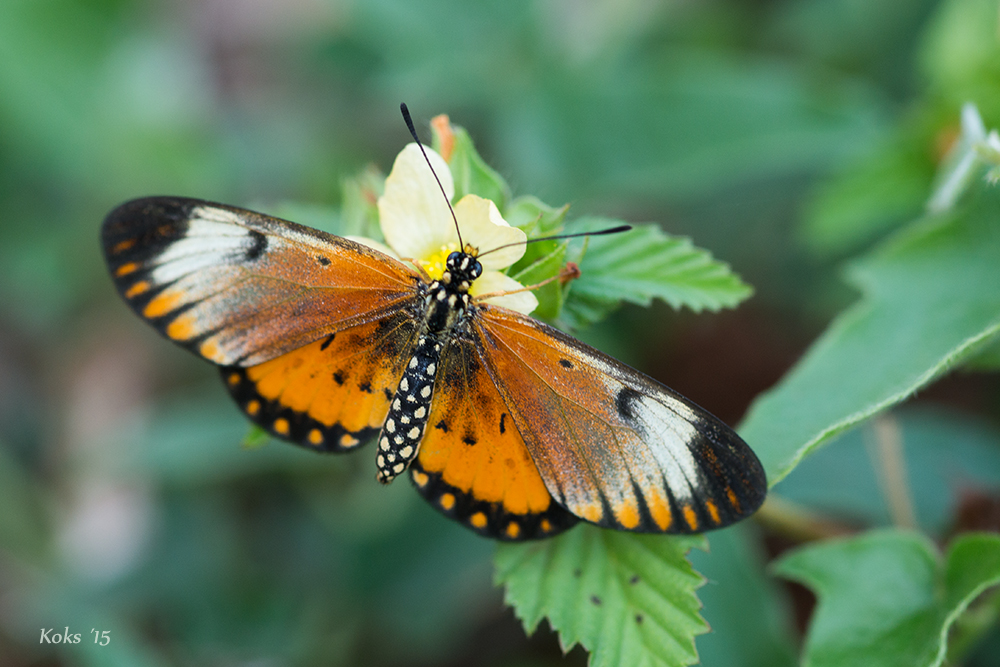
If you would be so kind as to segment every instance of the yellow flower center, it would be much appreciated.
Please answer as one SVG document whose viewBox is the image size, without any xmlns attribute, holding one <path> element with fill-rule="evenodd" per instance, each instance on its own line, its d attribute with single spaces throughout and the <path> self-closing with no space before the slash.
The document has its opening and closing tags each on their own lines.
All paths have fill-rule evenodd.
<svg viewBox="0 0 1000 667">
<path fill-rule="evenodd" d="M 433 253 L 429 256 L 418 260 L 420 265 L 433 280 L 439 280 L 443 275 L 445 269 L 448 256 L 459 249 L 456 241 L 445 245 L 442 245 L 438 251 Z"/>
</svg>

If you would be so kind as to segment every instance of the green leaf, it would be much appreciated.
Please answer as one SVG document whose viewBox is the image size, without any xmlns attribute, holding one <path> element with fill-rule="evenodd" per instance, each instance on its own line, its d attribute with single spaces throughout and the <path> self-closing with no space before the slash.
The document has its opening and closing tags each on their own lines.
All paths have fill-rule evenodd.
<svg viewBox="0 0 1000 667">
<path fill-rule="evenodd" d="M 707 580 L 707 584 L 698 591 L 704 607 L 701 613 L 713 631 L 698 640 L 698 653 L 704 665 L 732 667 L 792 667 L 797 664 L 792 615 L 786 593 L 780 582 L 766 574 L 764 564 L 766 560 L 761 539 L 751 522 L 745 522 L 731 528 L 712 533 L 710 551 L 692 551 L 689 557 L 693 565 Z"/>
<path fill-rule="evenodd" d="M 895 530 L 877 531 L 844 540 L 831 540 L 797 550 L 775 563 L 777 574 L 800 582 L 814 590 L 820 600 L 807 637 L 803 663 L 812 667 L 869 666 L 936 667 L 942 664 L 946 655 L 949 629 L 962 611 L 987 587 L 1000 583 L 1000 535 L 966 534 L 953 541 L 944 564 L 932 543 L 920 534 Z"/>
<path fill-rule="evenodd" d="M 522 270 L 511 274 L 514 279 L 526 286 L 538 283 L 557 275 L 564 265 L 568 243 L 564 242 L 560 243 L 554 241 L 535 244 L 536 246 L 553 244 L 555 247 L 547 254 L 537 259 Z M 558 317 L 562 309 L 566 292 L 566 288 L 557 280 L 548 283 L 533 292 L 540 302 L 532 315 L 541 319 L 553 320 Z"/>
<path fill-rule="evenodd" d="M 341 235 L 361 236 L 381 241 L 384 238 L 381 231 L 377 206 L 377 200 L 384 191 L 385 177 L 377 168 L 370 166 L 354 177 L 342 180 L 342 206 L 340 231 L 336 232 Z"/>
<path fill-rule="evenodd" d="M 700 603 L 694 591 L 704 583 L 684 557 L 693 546 L 705 548 L 706 543 L 703 537 L 680 538 L 651 535 L 634 535 L 582 525 L 555 538 L 536 542 L 500 545 L 495 555 L 496 583 L 506 585 L 505 599 L 530 634 L 544 617 L 559 634 L 562 647 L 567 651 L 578 642 L 591 653 L 591 667 L 616 665 L 645 666 L 690 665 L 698 660 L 693 638 L 709 629 L 699 614 Z"/>
<path fill-rule="evenodd" d="M 451 126 L 454 142 L 448 162 L 455 183 L 455 200 L 457 201 L 467 194 L 474 194 L 493 201 L 501 211 L 505 209 L 510 195 L 510 188 L 500 174 L 490 167 L 477 152 L 472 140 L 466 130 L 459 126 Z M 435 132 L 435 148 L 440 151 L 438 136 Z"/>
<path fill-rule="evenodd" d="M 810 451 L 864 419 L 902 401 L 944 373 L 1000 330 L 1000 235 L 995 222 L 1000 216 L 1000 192 L 980 183 L 969 200 L 954 211 L 928 217 L 906 228 L 868 257 L 848 267 L 845 280 L 860 289 L 864 297 L 838 317 L 780 383 L 755 401 L 739 431 L 760 456 L 772 485 L 789 473 Z"/>
<path fill-rule="evenodd" d="M 803 223 L 803 235 L 812 250 L 818 253 L 833 255 L 854 249 L 875 236 L 911 219 L 922 211 L 933 176 L 933 166 L 923 145 L 917 142 L 918 137 L 905 137 L 875 152 L 819 186 L 806 210 Z"/>
<path fill-rule="evenodd" d="M 567 213 L 569 209 L 569 203 L 557 208 L 548 205 L 533 196 L 522 196 L 513 200 L 507 208 L 503 211 L 504 219 L 512 226 L 521 228 L 525 232 L 529 239 L 544 236 L 556 234 L 561 230 Z"/>
<path fill-rule="evenodd" d="M 688 238 L 670 236 L 654 224 L 634 225 L 631 231 L 612 235 L 589 237 L 574 247 L 587 249 L 579 261 L 581 272 L 580 278 L 572 282 L 565 309 L 569 312 L 568 320 L 577 324 L 589 324 L 603 317 L 623 301 L 648 306 L 654 298 L 661 298 L 675 308 L 688 307 L 697 312 L 703 309 L 714 311 L 734 306 L 752 294 L 752 289 L 730 270 L 729 266 L 712 258 L 709 252 L 695 247 Z M 577 221 L 569 231 L 574 232 L 602 229 L 622 224 L 619 220 L 588 218 Z"/>
</svg>

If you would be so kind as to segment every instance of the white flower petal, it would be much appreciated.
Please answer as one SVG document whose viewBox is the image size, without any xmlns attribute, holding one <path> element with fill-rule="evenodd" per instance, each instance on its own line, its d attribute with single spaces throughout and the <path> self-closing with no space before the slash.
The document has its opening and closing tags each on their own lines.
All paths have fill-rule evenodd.
<svg viewBox="0 0 1000 667">
<path fill-rule="evenodd" d="M 346 236 L 346 238 L 376 250 L 396 259 L 401 259 L 391 248 L 376 240 L 360 236 Z"/>
<path fill-rule="evenodd" d="M 439 250 L 444 245 L 458 241 L 448 204 L 454 193 L 454 185 L 450 170 L 443 158 L 431 149 L 426 149 L 428 157 L 447 194 L 447 199 L 443 196 L 434 176 L 415 143 L 411 143 L 400 152 L 386 181 L 384 192 L 378 201 L 381 228 L 388 244 L 402 257 L 424 258 Z"/>
<path fill-rule="evenodd" d="M 526 234 L 518 228 L 512 227 L 504 220 L 493 201 L 471 194 L 463 197 L 454 207 L 464 242 L 477 248 L 480 253 L 485 253 L 495 248 L 509 244 L 514 244 L 509 247 L 487 254 L 480 261 L 485 271 L 507 268 L 521 258 L 525 251 Z"/>
<path fill-rule="evenodd" d="M 496 292 L 503 292 L 521 290 L 524 286 L 512 278 L 498 271 L 486 271 L 472 283 L 470 294 L 474 296 Z M 538 300 L 532 292 L 528 291 L 517 292 L 517 293 L 494 297 L 485 300 L 486 303 L 512 309 L 527 315 L 531 313 L 538 305 Z"/>
</svg>

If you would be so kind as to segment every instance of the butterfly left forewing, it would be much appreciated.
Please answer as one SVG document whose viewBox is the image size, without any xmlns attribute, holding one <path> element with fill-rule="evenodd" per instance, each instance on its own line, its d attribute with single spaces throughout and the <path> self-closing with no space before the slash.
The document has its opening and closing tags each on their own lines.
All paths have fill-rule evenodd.
<svg viewBox="0 0 1000 667">
<path fill-rule="evenodd" d="M 101 229 L 105 257 L 119 292 L 134 311 L 171 340 L 220 365 L 253 365 L 276 357 L 335 332 L 399 309 L 416 295 L 416 279 L 411 270 L 397 260 L 352 241 L 239 208 L 192 199 L 168 197 L 156 197 L 129 201 L 110 213 Z"/>
<path fill-rule="evenodd" d="M 481 304 L 472 322 L 489 374 L 499 390 L 546 486 L 556 500 L 581 519 L 606 527 L 645 532 L 693 533 L 723 527 L 756 511 L 767 491 L 763 468 L 749 447 L 727 425 L 680 395 L 652 379 L 550 327 L 506 309 Z"/>
</svg>

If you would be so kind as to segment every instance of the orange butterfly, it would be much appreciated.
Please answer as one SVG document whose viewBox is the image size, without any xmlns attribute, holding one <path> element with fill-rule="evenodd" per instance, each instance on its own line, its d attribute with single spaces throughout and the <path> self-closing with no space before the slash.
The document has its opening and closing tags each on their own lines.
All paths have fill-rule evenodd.
<svg viewBox="0 0 1000 667">
<path fill-rule="evenodd" d="M 755 512 L 766 494 L 765 472 L 753 452 L 731 428 L 671 389 L 565 334 L 515 310 L 531 292 L 484 293 L 479 284 L 503 284 L 506 276 L 490 270 L 500 256 L 523 253 L 524 243 L 496 242 L 516 228 L 486 229 L 485 245 L 459 244 L 436 272 L 430 263 L 410 264 L 361 243 L 246 210 L 187 198 L 157 197 L 129 201 L 110 213 L 101 229 L 104 254 L 117 288 L 131 308 L 166 337 L 220 366 L 227 388 L 248 417 L 274 435 L 318 451 L 344 453 L 376 437 L 377 479 L 387 483 L 407 469 L 418 491 L 442 513 L 483 535 L 508 541 L 549 537 L 583 520 L 605 527 L 640 532 L 692 533 L 726 526 Z M 484 216 L 499 228 L 505 225 L 492 203 L 469 196 L 456 204 L 456 232 L 469 234 Z M 379 202 L 383 218 L 393 218 L 393 206 L 403 201 L 396 236 L 409 234 L 407 216 L 442 214 L 427 194 L 405 200 Z M 414 169 L 412 144 L 405 165 L 400 157 L 386 184 L 386 199 Z"/>
</svg>

